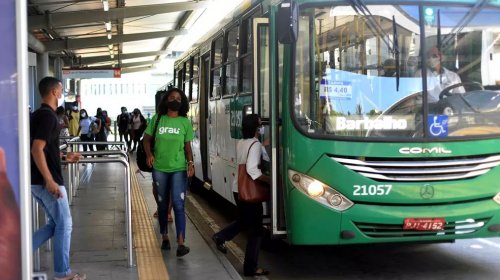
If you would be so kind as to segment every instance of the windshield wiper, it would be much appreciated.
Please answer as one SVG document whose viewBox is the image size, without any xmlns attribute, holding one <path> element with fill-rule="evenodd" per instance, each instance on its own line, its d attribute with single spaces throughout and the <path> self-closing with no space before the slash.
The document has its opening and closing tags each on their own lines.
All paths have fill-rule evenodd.
<svg viewBox="0 0 500 280">
<path fill-rule="evenodd" d="M 395 60 L 396 66 L 395 64 L 396 70 L 396 90 L 399 91 L 400 79 L 400 59 L 399 44 L 398 39 L 397 26 L 394 14 L 393 17 L 393 26 L 394 46 L 394 50 Z"/>
<path fill-rule="evenodd" d="M 476 3 L 464 16 L 457 24 L 449 33 L 445 38 L 442 45 L 446 46 L 449 42 L 449 41 L 453 39 L 453 34 L 455 34 L 460 33 L 463 29 L 484 7 L 488 2 L 487 0 L 481 0 Z"/>
<path fill-rule="evenodd" d="M 356 13 L 362 15 L 367 19 L 367 23 L 372 30 L 381 37 L 382 41 L 386 44 L 389 49 L 391 48 L 391 43 L 390 39 L 387 35 L 383 29 L 373 18 L 373 16 L 362 0 L 351 0 L 347 1 L 351 4 L 351 6 Z"/>
</svg>

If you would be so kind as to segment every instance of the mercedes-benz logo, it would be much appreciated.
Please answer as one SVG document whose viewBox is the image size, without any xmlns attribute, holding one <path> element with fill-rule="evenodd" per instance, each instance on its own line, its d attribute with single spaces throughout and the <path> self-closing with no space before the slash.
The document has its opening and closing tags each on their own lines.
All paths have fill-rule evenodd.
<svg viewBox="0 0 500 280">
<path fill-rule="evenodd" d="M 435 191 L 433 186 L 429 184 L 426 184 L 422 186 L 420 190 L 420 196 L 425 199 L 429 199 L 434 197 L 434 195 Z"/>
</svg>

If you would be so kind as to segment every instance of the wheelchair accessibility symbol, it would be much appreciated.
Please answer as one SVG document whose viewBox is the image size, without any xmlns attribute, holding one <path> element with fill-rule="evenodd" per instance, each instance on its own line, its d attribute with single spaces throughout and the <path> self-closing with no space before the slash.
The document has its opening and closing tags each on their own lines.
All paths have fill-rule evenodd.
<svg viewBox="0 0 500 280">
<path fill-rule="evenodd" d="M 431 136 L 434 137 L 447 137 L 448 135 L 448 116 L 446 115 L 429 115 L 428 120 L 428 130 Z"/>
</svg>

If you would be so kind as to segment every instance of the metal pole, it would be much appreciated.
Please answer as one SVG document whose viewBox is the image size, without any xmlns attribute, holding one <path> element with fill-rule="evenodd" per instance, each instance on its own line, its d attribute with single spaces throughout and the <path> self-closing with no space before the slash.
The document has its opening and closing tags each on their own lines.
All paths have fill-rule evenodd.
<svg viewBox="0 0 500 280">
<path fill-rule="evenodd" d="M 34 231 L 38 230 L 39 228 L 39 217 L 38 204 L 34 198 L 32 198 L 32 226 Z M 40 249 L 38 248 L 33 254 L 33 266 L 34 271 L 39 271 L 41 270 L 40 259 Z"/>
<path fill-rule="evenodd" d="M 117 123 L 118 122 L 114 121 L 114 140 L 116 143 L 117 139 Z"/>
<path fill-rule="evenodd" d="M 73 195 L 73 174 L 72 165 L 71 163 L 67 163 L 68 179 L 68 199 L 69 205 L 72 205 Z M 71 144 L 70 146 L 67 147 L 67 151 L 70 152 L 71 152 L 72 148 Z"/>
</svg>

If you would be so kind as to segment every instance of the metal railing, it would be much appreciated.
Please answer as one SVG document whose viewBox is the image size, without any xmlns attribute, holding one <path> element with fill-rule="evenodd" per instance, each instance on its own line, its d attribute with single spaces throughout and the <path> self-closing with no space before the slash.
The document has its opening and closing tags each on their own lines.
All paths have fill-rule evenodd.
<svg viewBox="0 0 500 280">
<path fill-rule="evenodd" d="M 127 258 L 129 267 L 133 267 L 133 256 L 132 231 L 132 227 L 131 218 L 132 220 L 131 211 L 131 179 L 130 166 L 127 158 L 121 157 L 104 157 L 102 158 L 88 158 L 82 159 L 77 163 L 73 163 L 65 161 L 62 163 L 74 164 L 78 165 L 82 163 L 121 163 L 125 168 L 125 172 L 126 174 L 124 183 L 125 185 L 125 221 L 127 241 L 127 251 L 128 253 Z"/>
<path fill-rule="evenodd" d="M 65 150 L 66 153 L 71 152 L 79 152 L 79 146 L 84 144 L 101 145 L 105 145 L 117 147 L 121 147 L 121 150 L 110 150 L 98 151 L 80 152 L 84 156 L 113 156 L 111 157 L 85 158 L 77 162 L 62 161 L 61 163 L 67 165 L 68 175 L 68 201 L 71 206 L 79 186 L 80 178 L 79 165 L 82 163 L 121 163 L 124 167 L 126 176 L 124 181 L 125 189 L 124 203 L 125 205 L 125 225 L 127 240 L 127 259 L 129 267 L 134 267 L 133 254 L 131 212 L 131 177 L 129 161 L 127 150 L 127 146 L 125 142 L 107 142 L 79 141 L 80 137 L 63 137 L 63 139 L 69 140 L 60 146 L 61 151 Z M 33 198 L 33 227 L 36 231 L 40 226 L 38 205 Z M 40 252 L 38 249 L 34 254 L 34 271 L 40 271 Z"/>
</svg>

